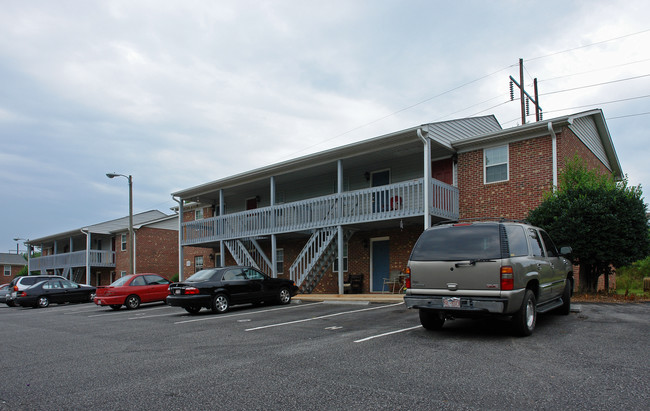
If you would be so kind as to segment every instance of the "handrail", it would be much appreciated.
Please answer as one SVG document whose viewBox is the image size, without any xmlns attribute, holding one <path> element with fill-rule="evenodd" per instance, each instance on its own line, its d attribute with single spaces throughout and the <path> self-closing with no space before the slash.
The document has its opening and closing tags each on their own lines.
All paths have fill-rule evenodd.
<svg viewBox="0 0 650 411">
<path fill-rule="evenodd" d="M 288 203 L 182 223 L 183 237 L 182 245 L 192 245 L 207 242 L 318 229 L 332 226 L 418 216 L 424 214 L 424 201 L 423 178 L 376 187 L 334 194 Z M 449 219 L 458 218 L 458 188 L 435 180 L 431 180 L 433 189 L 431 193 L 432 214 Z"/>
<path fill-rule="evenodd" d="M 39 271 L 51 269 L 64 269 L 67 267 L 86 267 L 86 250 L 72 252 L 30 258 L 30 269 L 33 271 Z M 96 267 L 115 267 L 115 252 L 102 250 L 89 250 L 89 265 Z"/>
</svg>

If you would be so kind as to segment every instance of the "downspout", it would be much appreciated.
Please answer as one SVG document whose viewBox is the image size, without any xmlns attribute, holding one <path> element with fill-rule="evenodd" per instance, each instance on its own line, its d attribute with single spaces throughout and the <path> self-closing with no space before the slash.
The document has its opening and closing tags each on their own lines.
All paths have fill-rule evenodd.
<svg viewBox="0 0 650 411">
<path fill-rule="evenodd" d="M 429 189 L 431 181 L 431 159 L 430 142 L 429 138 L 423 136 L 422 132 L 420 128 L 417 129 L 417 134 L 419 138 L 422 142 L 424 146 L 424 174 L 423 178 L 424 184 L 423 183 L 424 209 L 424 230 L 425 230 L 431 227 Z"/>
<path fill-rule="evenodd" d="M 83 229 L 79 230 L 84 234 L 86 235 L 86 250 L 85 254 L 86 266 L 85 265 L 86 273 L 86 285 L 90 285 L 90 258 L 91 236 L 89 231 Z"/>
<path fill-rule="evenodd" d="M 553 125 L 550 120 L 547 125 L 548 129 L 552 136 L 552 163 L 553 185 L 553 191 L 556 191 L 558 184 L 558 175 L 557 152 L 557 137 L 553 129 Z"/>
<path fill-rule="evenodd" d="M 178 223 L 178 228 L 179 226 L 178 233 L 179 233 L 178 240 L 178 255 L 179 281 L 183 281 L 183 257 L 184 259 L 182 242 L 183 238 L 182 222 L 183 212 L 183 199 L 176 199 L 172 194 L 172 199 L 179 204 Z"/>
</svg>

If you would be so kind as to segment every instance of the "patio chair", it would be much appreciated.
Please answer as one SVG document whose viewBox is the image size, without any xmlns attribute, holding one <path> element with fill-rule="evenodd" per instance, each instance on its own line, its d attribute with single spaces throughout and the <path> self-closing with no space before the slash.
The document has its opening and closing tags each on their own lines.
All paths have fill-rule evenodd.
<svg viewBox="0 0 650 411">
<path fill-rule="evenodd" d="M 383 282 L 382 291 L 383 294 L 386 291 L 390 290 L 391 293 L 395 293 L 396 286 L 398 290 L 401 288 L 401 283 L 400 279 L 401 271 L 396 269 L 392 269 L 394 270 L 390 270 L 388 278 L 384 278 Z"/>
</svg>

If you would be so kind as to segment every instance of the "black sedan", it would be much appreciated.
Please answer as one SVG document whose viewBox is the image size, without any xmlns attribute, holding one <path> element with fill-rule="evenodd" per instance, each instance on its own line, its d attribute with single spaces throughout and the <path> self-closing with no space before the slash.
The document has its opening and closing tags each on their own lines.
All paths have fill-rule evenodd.
<svg viewBox="0 0 650 411">
<path fill-rule="evenodd" d="M 91 302 L 96 292 L 96 288 L 88 285 L 81 285 L 65 279 L 53 279 L 39 282 L 23 290 L 18 292 L 16 299 L 17 304 L 25 307 L 30 306 L 36 308 L 47 308 L 51 303 L 82 302 Z"/>
<path fill-rule="evenodd" d="M 199 271 L 183 282 L 173 283 L 169 286 L 170 294 L 167 298 L 167 303 L 171 306 L 183 307 L 187 311 L 192 314 L 198 313 L 202 307 L 210 309 L 216 313 L 224 313 L 233 305 L 248 303 L 258 304 L 264 302 L 275 302 L 281 304 L 288 304 L 293 296 L 297 294 L 298 288 L 292 280 L 272 278 L 251 267 L 231 266 L 222 268 L 206 269 Z"/>
</svg>

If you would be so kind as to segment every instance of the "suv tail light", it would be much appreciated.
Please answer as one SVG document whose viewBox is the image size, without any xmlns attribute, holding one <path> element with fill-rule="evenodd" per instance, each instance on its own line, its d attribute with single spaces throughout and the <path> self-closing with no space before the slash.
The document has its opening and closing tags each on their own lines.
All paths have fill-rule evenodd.
<svg viewBox="0 0 650 411">
<path fill-rule="evenodd" d="M 406 267 L 404 274 L 406 275 L 404 281 L 404 288 L 409 289 L 411 288 L 411 272 L 410 267 Z"/>
<path fill-rule="evenodd" d="M 500 280 L 501 290 L 514 290 L 514 281 L 513 268 L 510 266 L 502 266 L 500 272 Z"/>
</svg>

